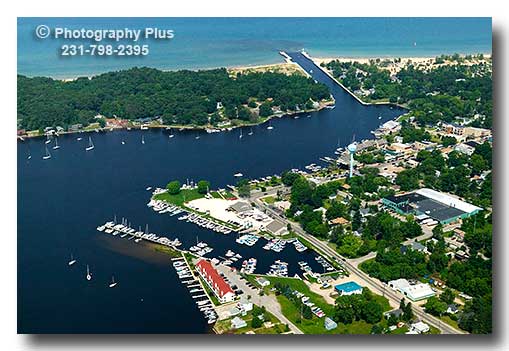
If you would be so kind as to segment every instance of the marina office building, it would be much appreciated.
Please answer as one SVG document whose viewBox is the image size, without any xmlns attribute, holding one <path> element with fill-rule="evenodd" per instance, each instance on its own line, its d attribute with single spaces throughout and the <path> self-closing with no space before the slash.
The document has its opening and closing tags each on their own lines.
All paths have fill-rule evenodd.
<svg viewBox="0 0 509 351">
<path fill-rule="evenodd" d="M 448 194 L 439 192 L 428 188 L 424 188 L 413 192 L 401 195 L 387 197 L 382 199 L 382 204 L 400 214 L 406 215 L 409 214 L 415 214 L 419 220 L 424 220 L 428 219 L 433 220 L 442 224 L 448 224 L 457 220 L 467 218 L 481 211 L 483 209 L 463 201 Z"/>
</svg>

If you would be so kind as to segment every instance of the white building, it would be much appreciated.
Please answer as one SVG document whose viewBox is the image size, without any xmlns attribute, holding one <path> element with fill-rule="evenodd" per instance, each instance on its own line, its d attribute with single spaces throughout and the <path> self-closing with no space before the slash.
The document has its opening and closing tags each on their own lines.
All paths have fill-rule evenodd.
<svg viewBox="0 0 509 351">
<path fill-rule="evenodd" d="M 420 334 L 424 333 L 429 332 L 430 328 L 429 325 L 423 322 L 416 322 L 418 323 L 411 324 L 411 330 Z"/>
<path fill-rule="evenodd" d="M 413 301 L 417 301 L 425 299 L 435 295 L 435 293 L 428 284 L 420 283 L 412 285 L 405 279 L 396 279 L 398 280 L 389 281 L 388 284 L 393 290 L 398 291 Z"/>
</svg>

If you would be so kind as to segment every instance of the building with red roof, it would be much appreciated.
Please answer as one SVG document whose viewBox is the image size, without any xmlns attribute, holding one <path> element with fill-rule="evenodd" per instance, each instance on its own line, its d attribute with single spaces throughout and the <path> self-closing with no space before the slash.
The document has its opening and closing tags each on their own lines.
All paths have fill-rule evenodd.
<svg viewBox="0 0 509 351">
<path fill-rule="evenodd" d="M 221 303 L 229 302 L 234 300 L 235 294 L 230 286 L 217 271 L 210 262 L 202 258 L 196 265 L 196 270 L 205 281 Z"/>
</svg>

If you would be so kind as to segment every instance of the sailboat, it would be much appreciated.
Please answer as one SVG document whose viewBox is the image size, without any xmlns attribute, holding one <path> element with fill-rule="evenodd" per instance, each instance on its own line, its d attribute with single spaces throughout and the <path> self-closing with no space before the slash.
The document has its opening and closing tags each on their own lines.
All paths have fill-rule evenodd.
<svg viewBox="0 0 509 351">
<path fill-rule="evenodd" d="M 28 154 L 27 158 L 29 161 L 32 157 L 30 149 L 30 147 L 28 147 Z"/>
<path fill-rule="evenodd" d="M 87 273 L 86 278 L 89 282 L 92 278 L 89 268 L 89 265 L 87 265 Z"/>
<path fill-rule="evenodd" d="M 84 150 L 89 151 L 90 151 L 94 149 L 94 145 L 92 141 L 91 137 L 89 137 L 89 146 Z"/>
<path fill-rule="evenodd" d="M 115 282 L 114 277 L 113 275 L 112 277 L 112 282 L 109 284 L 109 288 L 114 288 L 117 284 L 117 282 Z"/>
<path fill-rule="evenodd" d="M 267 128 L 268 130 L 272 130 L 274 128 L 271 124 L 271 121 L 269 121 L 269 126 Z"/>
<path fill-rule="evenodd" d="M 48 149 L 46 144 L 45 149 L 46 153 L 43 157 L 42 156 L 43 160 L 47 160 L 51 158 L 51 154 L 50 154 Z"/>
<path fill-rule="evenodd" d="M 144 136 L 142 135 L 141 143 L 144 144 L 145 144 Z"/>
<path fill-rule="evenodd" d="M 242 133 L 242 129 L 240 129 L 240 132 L 239 139 L 242 139 L 243 135 Z"/>
<path fill-rule="evenodd" d="M 251 126 L 250 132 L 248 134 L 249 136 L 253 135 L 253 129 Z"/>
<path fill-rule="evenodd" d="M 60 146 L 58 144 L 58 138 L 55 138 L 55 146 L 53 146 L 53 149 L 56 150 L 60 148 Z"/>
<path fill-rule="evenodd" d="M 76 259 L 74 259 L 72 253 L 71 254 L 70 261 L 68 262 L 68 266 L 71 266 L 75 264 L 76 263 Z"/>
</svg>

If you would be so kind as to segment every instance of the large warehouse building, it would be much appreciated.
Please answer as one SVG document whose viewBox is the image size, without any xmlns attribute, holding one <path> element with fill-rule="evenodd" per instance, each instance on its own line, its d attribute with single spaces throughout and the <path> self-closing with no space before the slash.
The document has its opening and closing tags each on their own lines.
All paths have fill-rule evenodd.
<svg viewBox="0 0 509 351">
<path fill-rule="evenodd" d="M 428 188 L 423 188 L 411 193 L 383 198 L 382 203 L 387 207 L 401 214 L 414 214 L 418 216 L 426 216 L 433 219 L 442 224 L 446 224 L 472 216 L 483 209 L 463 201 L 448 194 L 439 192 Z"/>
</svg>

